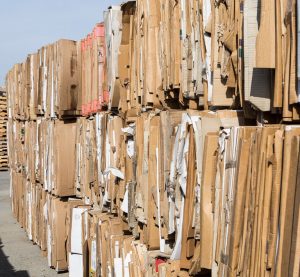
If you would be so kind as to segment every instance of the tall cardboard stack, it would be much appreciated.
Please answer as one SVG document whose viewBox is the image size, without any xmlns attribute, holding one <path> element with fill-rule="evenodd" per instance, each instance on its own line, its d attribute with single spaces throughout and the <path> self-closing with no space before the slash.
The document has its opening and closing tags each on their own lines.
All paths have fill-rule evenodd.
<svg viewBox="0 0 300 277">
<path fill-rule="evenodd" d="M 191 0 L 175 1 L 157 0 L 153 1 L 140 0 L 109 7 L 104 13 L 104 23 L 97 23 L 92 32 L 79 42 L 63 40 L 40 49 L 37 54 L 29 55 L 25 63 L 15 65 L 7 76 L 9 122 L 8 126 L 13 212 L 31 240 L 40 246 L 50 265 L 58 271 L 68 270 L 72 276 L 299 276 L 300 255 L 299 180 L 300 125 L 287 125 L 299 121 L 296 78 L 297 16 L 296 1 L 231 1 Z"/>
<path fill-rule="evenodd" d="M 91 34 L 89 34 L 86 38 L 81 40 L 81 53 L 82 73 L 81 77 L 82 89 L 82 115 L 88 115 L 100 111 L 107 108 L 108 104 L 108 94 L 106 82 L 106 58 L 105 31 L 103 23 L 98 23 L 94 28 Z"/>
<path fill-rule="evenodd" d="M 4 171 L 8 170 L 8 161 L 7 142 L 7 96 L 5 88 L 0 87 L 0 171 Z"/>
<path fill-rule="evenodd" d="M 80 43 L 73 41 L 63 39 L 52 44 L 42 47 L 37 53 L 28 55 L 27 59 L 23 63 L 15 65 L 7 74 L 8 108 L 10 117 L 19 120 L 36 120 L 37 116 L 48 118 L 65 118 L 71 116 L 79 115 L 81 110 L 81 82 L 80 78 L 81 74 Z"/>
<path fill-rule="evenodd" d="M 24 63 L 15 65 L 7 75 L 8 135 L 10 157 L 9 161 L 12 183 L 12 209 L 15 216 L 27 233 L 29 239 L 38 245 L 48 258 L 48 264 L 59 272 L 68 270 L 67 242 L 69 241 L 70 209 L 75 203 L 68 199 L 76 195 L 75 188 L 75 165 L 76 135 L 77 129 L 76 116 L 81 113 L 81 63 L 79 43 L 68 40 L 59 40 L 58 42 L 43 47 L 35 54 L 29 55 Z M 82 201 L 76 200 L 76 205 Z"/>
</svg>

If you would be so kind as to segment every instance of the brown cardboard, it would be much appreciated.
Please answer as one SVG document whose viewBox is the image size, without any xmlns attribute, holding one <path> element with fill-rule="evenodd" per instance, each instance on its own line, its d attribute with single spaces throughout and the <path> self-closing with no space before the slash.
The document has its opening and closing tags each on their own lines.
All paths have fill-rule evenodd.
<svg viewBox="0 0 300 277">
<path fill-rule="evenodd" d="M 75 41 L 59 40 L 55 45 L 58 57 L 57 58 L 57 87 L 58 91 L 57 93 L 59 112 L 63 114 L 66 111 L 75 111 L 80 109 L 80 101 L 81 97 L 80 92 L 80 65 L 79 60 L 77 57 L 77 46 Z"/>
<path fill-rule="evenodd" d="M 213 199 L 215 178 L 216 162 L 217 162 L 216 158 L 218 142 L 218 133 L 208 133 L 205 138 L 204 150 L 203 157 L 203 164 L 202 187 L 201 195 L 202 195 L 200 220 L 201 220 L 201 240 L 200 256 L 201 268 L 211 268 L 212 262 L 212 248 L 213 216 L 213 207 L 214 203 Z"/>
<path fill-rule="evenodd" d="M 180 267 L 186 269 L 190 269 L 190 262 L 187 260 L 194 255 L 194 241 L 192 228 L 193 208 L 194 191 L 195 177 L 195 168 L 193 162 L 195 159 L 195 150 L 194 133 L 192 127 L 190 130 L 189 151 L 188 162 L 189 160 L 187 171 L 188 169 L 187 176 L 187 184 L 184 206 L 184 216 L 182 236 L 181 251 L 181 258 Z"/>
<path fill-rule="evenodd" d="M 256 38 L 256 68 L 275 68 L 275 38 L 276 34 L 275 27 L 276 26 L 275 21 L 275 2 L 261 1 L 258 7 L 259 23 L 260 21 L 258 34 Z M 267 44 L 270 48 L 265 47 Z"/>
<path fill-rule="evenodd" d="M 52 265 L 56 271 L 64 271 L 68 269 L 67 258 L 67 249 L 68 227 L 69 227 L 66 223 L 66 219 L 67 213 L 69 206 L 67 200 L 64 201 L 57 198 L 51 198 L 51 212 L 50 210 L 51 217 L 50 219 L 51 223 L 51 236 L 53 240 L 51 243 L 52 261 L 53 261 Z"/>
<path fill-rule="evenodd" d="M 54 157 L 53 155 L 54 163 L 54 172 L 55 180 L 54 184 L 53 193 L 58 196 L 72 196 L 76 194 L 75 191 L 75 150 L 76 128 L 76 123 L 72 122 L 66 122 L 56 121 L 54 127 Z"/>
<path fill-rule="evenodd" d="M 294 168 L 297 158 L 297 154 L 294 153 L 295 149 L 291 147 L 297 143 L 294 138 L 299 135 L 299 130 L 288 126 L 285 129 L 284 156 L 284 161 L 282 175 L 281 203 L 280 206 L 280 217 L 279 221 L 281 238 L 279 242 L 279 254 L 277 258 L 276 265 L 276 269 L 281 275 L 288 271 L 289 262 L 289 254 L 285 255 L 283 254 L 282 249 L 287 249 L 287 253 L 291 252 L 290 251 L 291 241 L 292 216 L 293 210 L 292 212 L 295 196 L 295 181 L 293 181 L 293 177 L 291 173 L 296 169 Z"/>
</svg>

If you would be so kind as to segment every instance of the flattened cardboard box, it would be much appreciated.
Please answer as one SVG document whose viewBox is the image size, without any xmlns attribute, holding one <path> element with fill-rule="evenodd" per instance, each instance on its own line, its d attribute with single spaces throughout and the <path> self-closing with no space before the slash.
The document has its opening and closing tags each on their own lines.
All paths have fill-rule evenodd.
<svg viewBox="0 0 300 277">
<path fill-rule="evenodd" d="M 76 135 L 76 122 L 69 122 L 55 121 L 54 128 L 54 154 L 53 158 L 54 166 L 54 186 L 52 192 L 56 195 L 61 197 L 66 196 L 72 196 L 76 195 L 75 188 L 75 167 Z"/>
</svg>

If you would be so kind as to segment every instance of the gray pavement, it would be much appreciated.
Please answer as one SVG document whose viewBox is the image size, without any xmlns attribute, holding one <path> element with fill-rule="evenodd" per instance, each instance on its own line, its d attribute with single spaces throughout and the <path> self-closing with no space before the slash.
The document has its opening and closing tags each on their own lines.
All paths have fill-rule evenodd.
<svg viewBox="0 0 300 277">
<path fill-rule="evenodd" d="M 11 209 L 9 193 L 9 172 L 0 172 L 0 277 L 12 276 L 27 277 L 53 276 L 60 277 L 68 276 L 67 272 L 63 274 L 58 274 L 52 269 L 48 268 L 46 256 L 44 258 L 38 246 L 29 241 L 24 230 L 21 228 L 12 214 Z"/>
</svg>

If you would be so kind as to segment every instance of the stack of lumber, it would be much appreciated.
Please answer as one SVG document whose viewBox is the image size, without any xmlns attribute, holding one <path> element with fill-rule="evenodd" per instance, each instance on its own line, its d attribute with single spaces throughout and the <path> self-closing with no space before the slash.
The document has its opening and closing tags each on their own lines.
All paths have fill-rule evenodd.
<svg viewBox="0 0 300 277">
<path fill-rule="evenodd" d="M 0 171 L 3 171 L 8 170 L 8 161 L 7 142 L 7 98 L 5 88 L 0 87 Z"/>
</svg>

